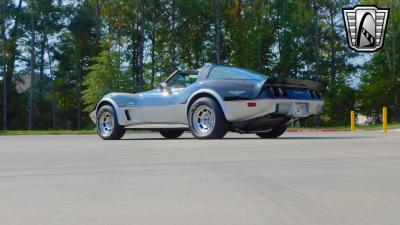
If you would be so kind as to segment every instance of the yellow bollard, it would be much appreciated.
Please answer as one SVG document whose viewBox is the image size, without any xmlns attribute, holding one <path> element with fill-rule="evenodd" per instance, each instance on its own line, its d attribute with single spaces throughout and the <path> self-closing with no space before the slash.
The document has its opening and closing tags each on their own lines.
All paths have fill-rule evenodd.
<svg viewBox="0 0 400 225">
<path fill-rule="evenodd" d="M 384 133 L 387 133 L 388 128 L 387 121 L 387 107 L 383 107 L 382 114 L 383 130 Z"/>
<path fill-rule="evenodd" d="M 355 115 L 354 111 L 352 111 L 350 112 L 350 116 L 351 122 L 350 120 L 351 124 L 351 132 L 355 132 L 356 128 L 355 130 Z"/>
</svg>

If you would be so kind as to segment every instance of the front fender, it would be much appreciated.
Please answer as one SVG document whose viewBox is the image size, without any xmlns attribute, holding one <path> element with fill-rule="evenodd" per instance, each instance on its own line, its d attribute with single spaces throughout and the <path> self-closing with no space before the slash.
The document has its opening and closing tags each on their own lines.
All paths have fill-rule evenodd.
<svg viewBox="0 0 400 225">
<path fill-rule="evenodd" d="M 91 118 L 94 123 L 96 123 L 96 114 L 100 107 L 104 105 L 110 105 L 114 108 L 117 115 L 117 118 L 119 125 L 125 125 L 129 123 L 127 120 L 121 107 L 133 106 L 137 103 L 134 98 L 131 97 L 135 96 L 133 94 L 123 93 L 110 93 L 112 94 L 105 95 L 99 102 L 96 107 L 95 111 L 93 111 L 90 115 Z"/>
</svg>

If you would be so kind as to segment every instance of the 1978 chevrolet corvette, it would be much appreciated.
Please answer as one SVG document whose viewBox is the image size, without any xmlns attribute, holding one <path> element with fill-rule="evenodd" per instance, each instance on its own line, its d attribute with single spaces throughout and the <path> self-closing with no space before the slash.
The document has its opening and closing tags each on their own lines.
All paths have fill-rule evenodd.
<svg viewBox="0 0 400 225">
<path fill-rule="evenodd" d="M 113 140 L 122 138 L 127 128 L 157 131 L 166 138 L 177 138 L 187 129 L 197 138 L 222 138 L 229 131 L 244 133 L 254 133 L 262 138 L 276 138 L 284 133 L 289 122 L 297 119 L 319 114 L 323 111 L 323 99 L 317 91 L 319 84 L 315 81 L 274 78 L 248 70 L 239 68 L 213 65 L 205 65 L 201 69 L 190 71 L 174 71 L 165 82 L 160 84 L 158 88 L 150 91 L 135 94 L 123 93 L 111 93 L 104 96 L 90 115 L 92 120 L 96 125 L 98 134 L 105 140 Z"/>
</svg>

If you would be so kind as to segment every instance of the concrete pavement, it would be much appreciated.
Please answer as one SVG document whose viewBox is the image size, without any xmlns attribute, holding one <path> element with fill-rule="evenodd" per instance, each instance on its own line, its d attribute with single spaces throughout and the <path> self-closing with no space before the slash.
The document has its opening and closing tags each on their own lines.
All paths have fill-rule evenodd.
<svg viewBox="0 0 400 225">
<path fill-rule="evenodd" d="M 400 133 L 361 132 L 357 133 L 336 132 L 332 133 L 289 133 L 276 140 L 262 140 L 253 135 L 230 134 L 223 140 L 195 140 L 188 133 L 178 140 L 164 140 L 157 133 L 139 134 L 128 134 L 122 141 L 102 141 L 95 135 L 58 135 L 0 136 L 0 224 L 9 225 L 143 225 L 205 225 L 302 224 L 306 225 L 321 224 L 353 225 L 380 224 L 395 225 L 400 223 Z"/>
</svg>

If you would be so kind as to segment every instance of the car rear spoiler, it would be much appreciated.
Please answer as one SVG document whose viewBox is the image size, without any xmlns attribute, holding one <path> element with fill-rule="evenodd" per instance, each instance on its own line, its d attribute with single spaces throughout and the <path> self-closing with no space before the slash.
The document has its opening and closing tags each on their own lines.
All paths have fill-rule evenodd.
<svg viewBox="0 0 400 225">
<path fill-rule="evenodd" d="M 269 78 L 265 81 L 264 86 L 271 87 L 281 87 L 298 88 L 307 89 L 316 90 L 319 88 L 320 84 L 318 81 L 304 80 L 291 79 L 281 78 L 276 78 L 272 77 L 274 78 Z"/>
</svg>

